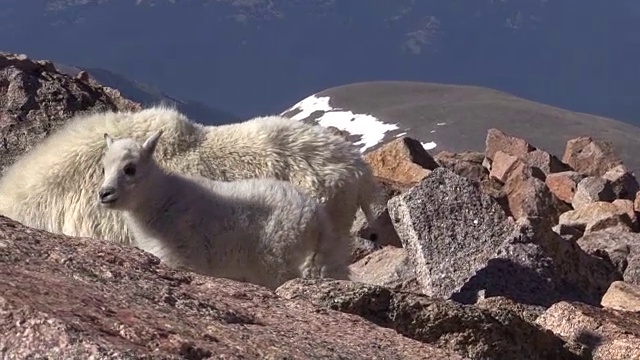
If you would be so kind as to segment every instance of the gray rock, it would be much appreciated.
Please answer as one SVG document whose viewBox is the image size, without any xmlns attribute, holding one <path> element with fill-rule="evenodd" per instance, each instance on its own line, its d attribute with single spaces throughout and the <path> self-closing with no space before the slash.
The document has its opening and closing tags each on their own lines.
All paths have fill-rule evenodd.
<svg viewBox="0 0 640 360">
<path fill-rule="evenodd" d="M 565 238 L 556 233 L 540 219 L 527 219 L 531 222 L 523 226 L 527 238 L 539 245 L 547 255 L 552 258 L 559 285 L 560 295 L 562 299 L 571 299 L 585 303 L 597 305 L 612 282 L 622 279 L 622 275 L 609 258 L 586 252 L 571 238 Z"/>
<path fill-rule="evenodd" d="M 86 112 L 109 110 L 140 110 L 142 105 L 122 97 L 118 91 L 93 82 L 89 83 L 61 73 L 49 61 L 34 61 L 25 56 L 5 53 L 0 53 L 0 173 L 20 156 L 65 123 L 72 116 Z"/>
<path fill-rule="evenodd" d="M 603 176 L 603 178 L 609 181 L 612 189 L 617 199 L 623 199 L 634 200 L 638 191 L 640 190 L 640 187 L 634 175 L 628 171 L 626 167 L 621 164 L 607 171 Z"/>
<path fill-rule="evenodd" d="M 442 151 L 434 156 L 434 158 L 441 166 L 449 169 L 459 175 L 470 179 L 479 182 L 486 179 L 489 173 L 483 165 L 485 158 L 484 153 L 482 152 L 467 151 L 459 153 L 455 153 L 447 151 Z"/>
<path fill-rule="evenodd" d="M 415 267 L 416 274 L 425 294 L 447 298 L 461 289 L 470 277 L 487 265 L 513 228 L 499 204 L 488 195 L 483 193 L 472 181 L 444 168 L 437 168 L 426 178 L 410 190 L 389 200 L 388 207 L 392 222 Z"/>
<path fill-rule="evenodd" d="M 380 326 L 390 328 L 405 336 L 472 359 L 513 360 L 580 359 L 576 355 L 565 348 L 565 342 L 553 334 L 526 320 L 520 313 L 536 311 L 531 309 L 520 309 L 518 305 L 505 306 L 503 302 L 486 302 L 480 307 L 459 304 L 455 302 L 417 294 L 393 291 L 387 288 L 344 281 L 294 279 L 280 286 L 276 291 L 278 295 L 290 299 L 303 299 L 317 305 L 352 314 L 356 314 Z"/>
<path fill-rule="evenodd" d="M 607 202 L 611 202 L 617 198 L 609 181 L 601 177 L 593 176 L 589 176 L 582 179 L 578 184 L 574 195 L 571 202 L 574 209 L 578 210 L 592 203 L 600 201 Z"/>
<path fill-rule="evenodd" d="M 624 231 L 619 231 L 608 229 L 587 234 L 578 240 L 577 243 L 585 252 L 604 258 L 608 258 L 622 275 L 624 281 L 636 285 L 640 285 L 640 234 Z"/>
<path fill-rule="evenodd" d="M 449 298 L 462 303 L 475 303 L 481 293 L 485 297 L 504 296 L 525 304 L 548 306 L 562 299 L 568 299 L 597 304 L 611 282 L 618 279 L 619 275 L 612 264 L 601 258 L 590 256 L 573 243 L 565 240 L 553 232 L 550 224 L 542 218 L 524 218 L 516 222 L 506 216 L 497 202 L 480 190 L 474 183 L 447 170 L 441 168 L 436 170 L 412 189 L 390 200 L 389 207 L 391 218 L 415 268 L 415 273 L 424 293 L 428 295 Z"/>
</svg>

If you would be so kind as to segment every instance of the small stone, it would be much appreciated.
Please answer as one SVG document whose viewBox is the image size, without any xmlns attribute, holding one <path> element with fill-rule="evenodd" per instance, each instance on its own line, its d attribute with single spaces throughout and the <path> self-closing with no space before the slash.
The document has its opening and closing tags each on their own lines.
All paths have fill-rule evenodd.
<svg viewBox="0 0 640 360">
<path fill-rule="evenodd" d="M 522 165 L 517 156 L 513 156 L 499 150 L 494 154 L 494 156 L 489 176 L 492 178 L 504 183 L 514 170 L 517 166 Z"/>
<path fill-rule="evenodd" d="M 631 231 L 632 224 L 630 218 L 614 204 L 608 202 L 598 201 L 586 205 L 576 210 L 568 211 L 560 215 L 559 219 L 559 223 L 567 226 L 571 226 L 587 233 L 608 228 L 619 227 L 625 228 Z"/>
<path fill-rule="evenodd" d="M 570 204 L 574 196 L 578 184 L 584 177 L 584 176 L 574 171 L 564 171 L 550 174 L 546 177 L 545 182 L 547 186 L 554 195 L 563 201 Z"/>
<path fill-rule="evenodd" d="M 613 192 L 618 199 L 623 199 L 634 200 L 636 194 L 640 188 L 635 176 L 629 172 L 625 166 L 621 164 L 610 169 L 603 176 L 603 178 L 609 181 Z"/>
<path fill-rule="evenodd" d="M 499 130 L 494 128 L 488 130 L 485 142 L 486 147 L 485 152 L 486 157 L 493 161 L 495 156 L 496 152 L 500 151 L 513 156 L 519 157 L 531 151 L 535 150 L 535 148 L 522 139 L 516 137 L 510 136 Z"/>
<path fill-rule="evenodd" d="M 372 169 L 374 176 L 402 183 L 408 185 L 414 185 L 427 176 L 431 171 L 439 166 L 435 160 L 429 155 L 420 142 L 412 138 L 406 137 L 402 137 L 381 146 L 381 147 L 362 156 Z"/>
<path fill-rule="evenodd" d="M 381 249 L 370 254 L 349 266 L 352 273 L 351 281 L 381 286 L 396 290 L 420 292 L 413 266 L 409 258 L 405 249 L 392 246 L 386 246 Z"/>
<path fill-rule="evenodd" d="M 483 152 L 467 151 L 459 153 L 454 153 L 447 151 L 442 151 L 433 157 L 441 166 L 449 169 L 461 176 L 471 179 L 471 180 L 480 182 L 488 177 L 489 173 L 483 164 L 485 157 Z"/>
<path fill-rule="evenodd" d="M 616 152 L 611 141 L 597 140 L 584 136 L 570 139 L 567 143 L 562 162 L 568 165 L 577 172 L 587 176 L 603 176 L 609 170 L 618 165 L 622 164 L 622 160 Z"/>
<path fill-rule="evenodd" d="M 611 284 L 608 290 L 602 298 L 601 305 L 604 307 L 618 310 L 640 312 L 640 286 L 630 284 L 623 281 L 616 281 Z"/>
<path fill-rule="evenodd" d="M 624 213 L 628 216 L 631 221 L 631 230 L 636 231 L 638 227 L 637 215 L 634 209 L 634 203 L 632 200 L 622 199 L 617 199 L 612 202 L 620 211 Z"/>
<path fill-rule="evenodd" d="M 570 210 L 570 207 L 556 198 L 554 194 L 549 190 L 544 181 L 540 179 L 543 175 L 539 169 L 526 165 L 518 160 L 518 165 L 510 174 L 504 185 L 503 189 L 507 197 L 509 209 L 509 213 L 516 219 L 531 217 L 536 217 L 545 218 L 549 224 L 556 224 L 561 213 Z M 496 158 L 500 157 L 497 152 Z"/>
<path fill-rule="evenodd" d="M 545 151 L 538 149 L 536 149 L 521 156 L 522 161 L 528 165 L 534 167 L 538 169 L 547 176 L 551 174 L 569 170 L 571 169 L 567 165 L 562 163 L 556 156 L 552 155 Z"/>
<path fill-rule="evenodd" d="M 587 176 L 578 183 L 575 194 L 571 202 L 574 209 L 577 210 L 589 204 L 600 201 L 611 202 L 616 198 L 610 183 L 608 180 L 595 176 Z"/>
</svg>

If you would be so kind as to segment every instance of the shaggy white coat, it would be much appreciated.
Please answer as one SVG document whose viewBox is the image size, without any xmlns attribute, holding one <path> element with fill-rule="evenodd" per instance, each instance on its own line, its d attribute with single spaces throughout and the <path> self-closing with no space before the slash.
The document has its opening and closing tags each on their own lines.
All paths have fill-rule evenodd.
<svg viewBox="0 0 640 360">
<path fill-rule="evenodd" d="M 155 255 L 170 266 L 188 270 L 211 276 L 250 282 L 273 289 L 293 278 L 329 277 L 348 279 L 347 261 L 350 250 L 346 241 L 332 235 L 330 222 L 319 203 L 289 182 L 272 179 L 249 179 L 227 182 L 211 180 L 200 176 L 192 177 L 166 172 L 154 162 L 153 152 L 161 134 L 159 130 L 142 145 L 131 139 L 113 139 L 105 135 L 108 148 L 104 157 L 104 182 L 95 195 L 104 207 L 123 213 L 126 225 L 133 231 L 135 245 Z"/>
<path fill-rule="evenodd" d="M 104 239 L 124 243 L 131 243 L 131 233 L 124 225 L 121 214 L 106 211 L 98 206 L 94 196 L 101 179 L 101 161 L 104 145 L 103 133 L 107 133 L 116 138 L 128 137 L 142 141 L 158 130 L 163 129 L 163 140 L 156 151 L 156 161 L 167 170 L 186 175 L 198 175 L 215 180 L 235 180 L 253 178 L 272 178 L 289 181 L 325 205 L 336 233 L 347 241 L 356 211 L 360 206 L 368 220 L 372 220 L 370 205 L 375 186 L 371 171 L 353 144 L 321 127 L 278 116 L 259 117 L 243 122 L 220 126 L 205 126 L 192 121 L 175 109 L 164 106 L 156 106 L 136 112 L 103 112 L 76 116 L 25 154 L 5 171 L 0 181 L 0 213 L 26 225 L 55 233 Z"/>
</svg>

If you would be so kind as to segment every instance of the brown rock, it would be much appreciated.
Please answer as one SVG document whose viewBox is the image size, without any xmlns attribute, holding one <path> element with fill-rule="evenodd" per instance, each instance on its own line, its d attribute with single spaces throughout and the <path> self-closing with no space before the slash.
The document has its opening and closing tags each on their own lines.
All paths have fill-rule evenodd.
<svg viewBox="0 0 640 360">
<path fill-rule="evenodd" d="M 495 156 L 496 152 L 501 151 L 507 154 L 518 157 L 522 156 L 529 152 L 535 150 L 535 148 L 522 139 L 508 135 L 497 129 L 493 128 L 488 130 L 486 140 L 486 145 L 485 154 L 487 158 L 493 161 Z"/>
<path fill-rule="evenodd" d="M 52 131 L 64 124 L 67 119 L 78 113 L 100 110 L 140 110 L 141 105 L 125 99 L 115 90 L 93 83 L 89 83 L 58 72 L 51 62 L 39 62 L 31 60 L 27 57 L 4 53 L 0 54 L 0 170 L 14 162 L 16 158 L 45 137 Z"/>
<path fill-rule="evenodd" d="M 564 348 L 565 343 L 550 332 L 544 331 L 538 326 L 528 322 L 507 308 L 482 309 L 474 306 L 466 306 L 454 302 L 411 293 L 393 291 L 387 288 L 344 281 L 294 279 L 280 286 L 275 293 L 288 299 L 303 299 L 328 308 L 359 315 L 376 324 L 393 329 L 405 336 L 454 352 L 469 359 L 577 359 L 578 357 Z"/>
<path fill-rule="evenodd" d="M 560 161 L 556 156 L 552 155 L 545 151 L 537 149 L 523 155 L 520 157 L 523 162 L 529 166 L 539 169 L 546 177 L 550 174 L 560 172 L 571 170 L 568 166 Z"/>
<path fill-rule="evenodd" d="M 537 323 L 569 341 L 580 345 L 586 349 L 584 358 L 599 360 L 627 360 L 640 358 L 640 314 L 600 308 L 576 302 L 560 302 L 555 304 L 537 319 Z"/>
<path fill-rule="evenodd" d="M 622 199 L 616 199 L 611 203 L 617 206 L 620 211 L 624 213 L 628 216 L 631 221 L 631 227 L 634 231 L 638 229 L 637 217 L 636 213 L 634 209 L 634 203 L 632 200 Z"/>
<path fill-rule="evenodd" d="M 489 176 L 503 183 L 505 183 L 507 179 L 518 166 L 522 166 L 522 162 L 515 156 L 510 155 L 500 150 L 495 152 Z"/>
<path fill-rule="evenodd" d="M 208 358 L 243 359 L 307 358 L 340 359 L 461 359 L 454 354 L 402 336 L 394 331 L 376 326 L 358 316 L 341 313 L 298 300 L 286 300 L 263 288 L 251 284 L 205 277 L 190 273 L 172 270 L 159 262 L 157 258 L 136 248 L 103 241 L 61 236 L 25 227 L 4 217 L 0 217 L 0 349 L 4 358 L 13 359 L 39 358 L 62 359 L 203 359 Z"/>
<path fill-rule="evenodd" d="M 601 304 L 604 307 L 618 310 L 640 312 L 640 286 L 630 284 L 623 281 L 617 281 L 612 283 L 610 287 L 603 297 Z"/>
<path fill-rule="evenodd" d="M 585 206 L 585 205 L 600 201 L 611 202 L 616 198 L 610 183 L 609 181 L 601 177 L 589 176 L 583 179 L 578 183 L 574 197 L 572 199 L 571 203 L 574 209 L 577 210 Z"/>
<path fill-rule="evenodd" d="M 603 176 L 603 178 L 609 181 L 616 198 L 623 199 L 634 200 L 636 194 L 639 190 L 639 185 L 634 175 L 629 172 L 625 166 L 621 164 L 610 169 Z"/>
<path fill-rule="evenodd" d="M 447 151 L 442 151 L 433 157 L 441 166 L 449 169 L 459 175 L 478 182 L 482 181 L 488 177 L 488 170 L 482 165 L 485 158 L 484 153 L 473 151 L 467 151 L 459 153 L 454 153 Z"/>
<path fill-rule="evenodd" d="M 578 137 L 568 141 L 562 161 L 570 166 L 576 171 L 587 176 L 603 176 L 607 171 L 616 166 L 622 164 L 622 160 L 616 152 L 613 145 L 610 141 L 596 140 L 590 137 Z"/>
<path fill-rule="evenodd" d="M 574 227 L 582 231 L 586 234 L 592 232 L 609 228 L 619 227 L 631 231 L 632 223 L 628 215 L 617 206 L 608 202 L 598 201 L 586 205 L 576 210 L 568 211 L 560 215 L 559 219 L 559 223 L 566 226 Z"/>
<path fill-rule="evenodd" d="M 416 276 L 413 270 L 413 266 L 407 254 L 405 249 L 392 246 L 386 246 L 381 249 L 370 254 L 350 266 L 352 273 L 351 280 L 354 281 L 368 284 L 382 286 L 392 289 L 406 291 L 420 292 L 420 288 L 417 282 Z"/>
<path fill-rule="evenodd" d="M 634 209 L 636 212 L 640 212 L 640 190 L 638 193 L 637 191 L 634 201 Z"/>
<path fill-rule="evenodd" d="M 431 169 L 432 170 L 439 166 L 424 148 L 420 142 L 414 139 L 407 137 L 402 137 L 385 144 L 377 149 L 365 154 L 362 158 L 370 165 L 375 176 L 408 185 L 414 185 L 429 174 Z"/>
<path fill-rule="evenodd" d="M 569 206 L 561 201 L 549 190 L 544 181 L 539 178 L 542 174 L 536 169 L 524 164 L 518 160 L 519 165 L 513 170 L 505 183 L 503 189 L 507 197 L 507 200 L 511 215 L 516 219 L 532 217 L 538 217 L 545 218 L 549 224 L 556 224 L 560 215 L 564 212 L 571 210 Z M 496 159 L 500 156 L 496 152 Z"/>
<path fill-rule="evenodd" d="M 546 177 L 545 182 L 547 186 L 554 195 L 563 201 L 570 204 L 574 196 L 578 184 L 584 177 L 584 176 L 574 171 L 562 171 L 564 172 L 551 173 Z"/>
</svg>

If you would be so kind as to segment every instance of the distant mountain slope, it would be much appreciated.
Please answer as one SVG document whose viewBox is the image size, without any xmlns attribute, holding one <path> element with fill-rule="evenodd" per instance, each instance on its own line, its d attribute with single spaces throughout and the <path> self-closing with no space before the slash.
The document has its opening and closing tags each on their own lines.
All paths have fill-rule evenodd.
<svg viewBox="0 0 640 360">
<path fill-rule="evenodd" d="M 415 82 L 365 82 L 327 89 L 304 99 L 281 114 L 307 122 L 336 127 L 349 132 L 352 139 L 362 146 L 363 151 L 369 151 L 390 140 L 403 134 L 416 138 L 433 154 L 445 150 L 456 152 L 468 150 L 484 150 L 487 129 L 494 127 L 513 135 L 524 138 L 533 145 L 562 157 L 568 139 L 584 135 L 612 141 L 627 165 L 637 173 L 640 169 L 640 128 L 615 120 L 566 110 L 530 101 L 502 92 L 480 87 L 447 85 Z"/>
<path fill-rule="evenodd" d="M 157 104 L 173 104 L 181 111 L 191 118 L 205 124 L 224 124 L 239 121 L 239 117 L 228 112 L 210 107 L 197 101 L 187 101 L 174 98 L 157 89 L 145 84 L 130 80 L 123 76 L 105 69 L 95 68 L 82 68 L 61 64 L 55 64 L 59 71 L 74 76 L 82 70 L 86 71 L 89 75 L 102 84 L 119 90 L 123 96 L 134 101 L 147 106 Z"/>
</svg>

